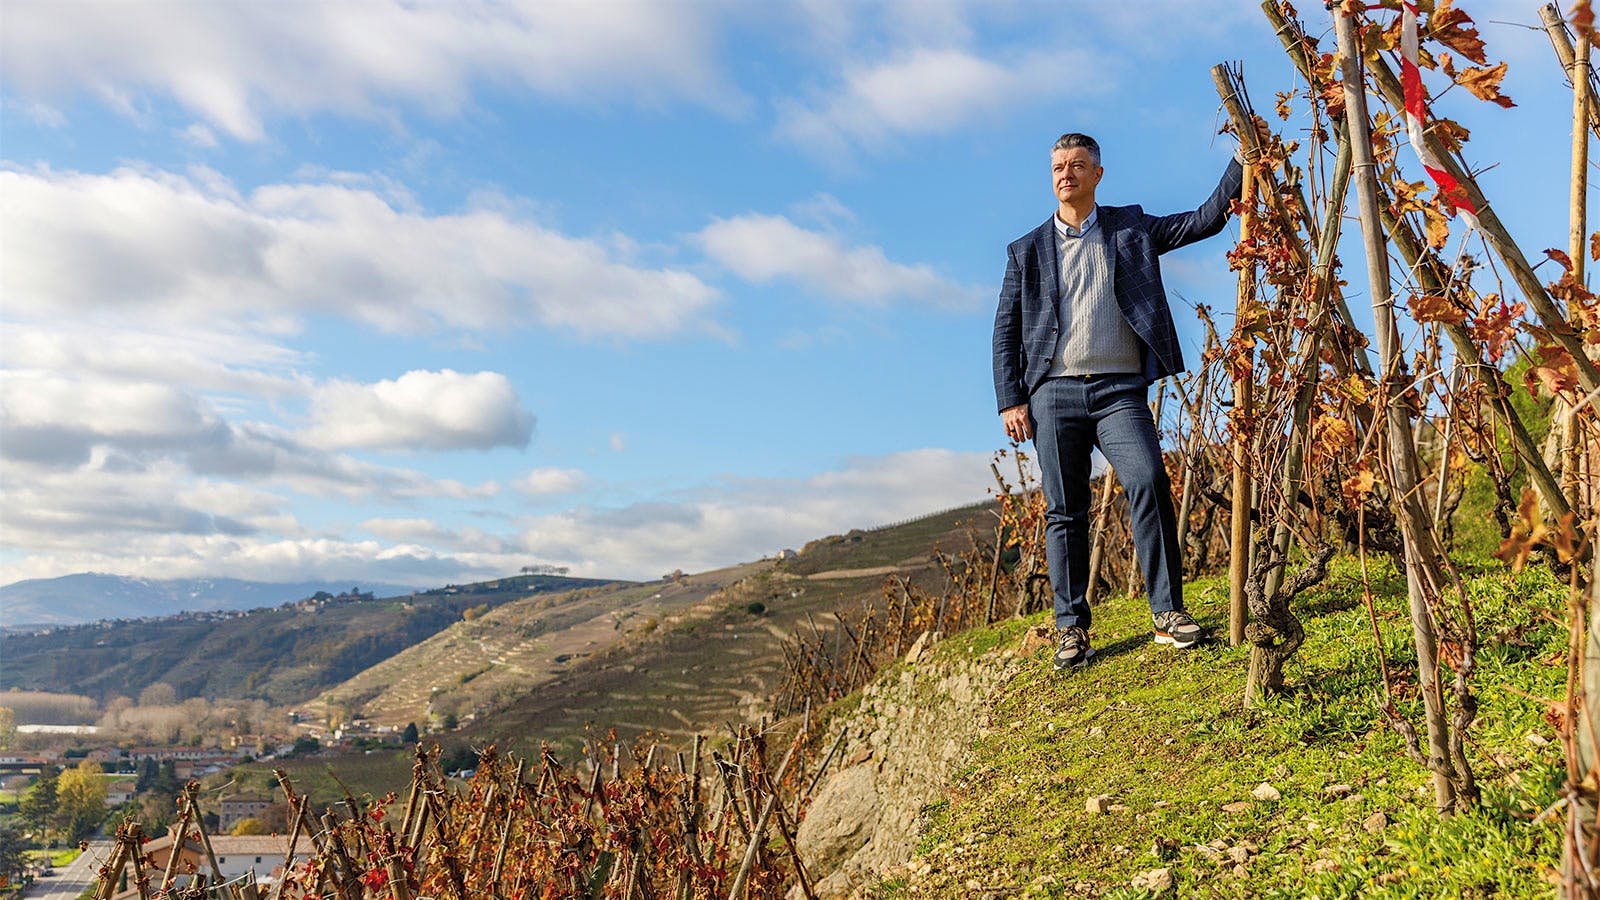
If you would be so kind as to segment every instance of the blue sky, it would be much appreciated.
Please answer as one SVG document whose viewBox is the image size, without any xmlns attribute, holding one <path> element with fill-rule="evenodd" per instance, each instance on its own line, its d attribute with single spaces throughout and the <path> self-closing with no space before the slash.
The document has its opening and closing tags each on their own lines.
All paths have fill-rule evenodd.
<svg viewBox="0 0 1600 900">
<path fill-rule="evenodd" d="M 1100 200 L 1166 212 L 1195 207 L 1210 191 L 1230 155 L 1208 67 L 1240 59 L 1258 109 L 1297 81 L 1254 3 L 896 2 L 293 3 L 9 2 L 0 8 L 0 449 L 5 461 L 0 582 L 78 572 L 440 584 L 553 564 L 583 575 L 648 578 L 751 559 L 816 537 L 982 499 L 990 454 L 1002 444 L 989 373 L 989 335 L 1006 244 L 1049 215 L 1048 148 L 1067 129 L 1096 134 L 1106 155 Z M 1469 160 L 1530 256 L 1564 243 L 1570 97 L 1531 3 L 1467 3 L 1495 57 L 1510 60 L 1508 111 L 1451 92 L 1438 108 L 1474 129 Z M 1221 236 L 1162 262 L 1192 361 L 1199 335 L 1181 299 L 1232 308 Z M 1303 11 L 1317 32 L 1329 25 L 1319 3 Z M 1355 308 L 1364 279 L 1347 269 Z"/>
</svg>

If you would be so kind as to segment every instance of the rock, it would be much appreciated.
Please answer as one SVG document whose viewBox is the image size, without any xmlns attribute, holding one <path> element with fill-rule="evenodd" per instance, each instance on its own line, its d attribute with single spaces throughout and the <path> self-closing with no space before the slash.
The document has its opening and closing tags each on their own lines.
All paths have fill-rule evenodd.
<svg viewBox="0 0 1600 900">
<path fill-rule="evenodd" d="M 876 827 L 880 808 L 872 766 L 857 765 L 840 770 L 826 780 L 820 788 L 795 837 L 807 869 L 813 872 L 831 872 L 870 840 Z"/>
<path fill-rule="evenodd" d="M 1109 808 L 1109 812 L 1114 813 L 1120 813 L 1128 811 L 1129 807 L 1126 805 L 1118 803 L 1112 803 Z"/>
<path fill-rule="evenodd" d="M 1386 813 L 1382 811 L 1378 811 L 1363 821 L 1362 826 L 1365 831 L 1372 834 L 1379 834 L 1387 827 L 1388 823 Z"/>
<path fill-rule="evenodd" d="M 1310 862 L 1307 868 L 1310 872 L 1322 874 L 1334 871 L 1338 868 L 1338 864 L 1331 859 L 1319 858 Z"/>
<path fill-rule="evenodd" d="M 869 745 L 863 745 L 854 751 L 850 757 L 845 761 L 845 767 L 858 765 L 871 759 L 873 755 L 873 748 Z"/>
<path fill-rule="evenodd" d="M 1242 864 L 1248 862 L 1250 858 L 1250 851 L 1242 846 L 1234 846 L 1228 850 L 1228 855 L 1235 863 Z"/>
<path fill-rule="evenodd" d="M 1041 648 L 1055 645 L 1055 633 L 1051 627 L 1043 625 L 1038 625 L 1028 629 L 1023 634 L 1019 652 L 1024 655 L 1030 655 Z"/>
<path fill-rule="evenodd" d="M 1143 889 L 1155 894 L 1159 895 L 1171 890 L 1173 886 L 1173 880 L 1171 868 L 1158 868 L 1134 876 L 1131 882 L 1131 886 L 1137 889 Z"/>
<path fill-rule="evenodd" d="M 1350 794 L 1352 790 L 1352 786 L 1348 784 L 1336 784 L 1327 786 L 1323 790 L 1323 794 L 1331 798 L 1336 798 L 1345 796 Z"/>
<path fill-rule="evenodd" d="M 1096 726 L 1090 728 L 1087 733 L 1087 736 L 1091 738 L 1103 738 L 1105 735 L 1105 731 L 1103 727 Z"/>
<path fill-rule="evenodd" d="M 915 641 L 905 657 L 905 664 L 912 667 L 921 659 L 932 640 L 932 632 L 924 631 Z"/>
<path fill-rule="evenodd" d="M 1269 783 L 1263 782 L 1251 791 L 1251 796 L 1255 799 L 1262 802 L 1276 802 L 1282 799 L 1281 792 Z"/>
<path fill-rule="evenodd" d="M 1524 738 L 1525 742 L 1534 747 L 1546 747 L 1551 741 L 1536 733 L 1529 733 Z"/>
<path fill-rule="evenodd" d="M 1236 864 L 1231 871 L 1233 875 L 1238 878 L 1247 878 L 1249 873 L 1247 868 L 1242 864 Z"/>
<path fill-rule="evenodd" d="M 1245 812 L 1252 808 L 1252 804 L 1244 801 L 1238 801 L 1232 803 L 1224 804 L 1221 808 L 1223 812 L 1234 814 Z"/>
<path fill-rule="evenodd" d="M 1086 802 L 1086 811 L 1092 814 L 1098 815 L 1107 813 L 1113 804 L 1109 795 L 1096 795 L 1088 798 Z"/>
</svg>

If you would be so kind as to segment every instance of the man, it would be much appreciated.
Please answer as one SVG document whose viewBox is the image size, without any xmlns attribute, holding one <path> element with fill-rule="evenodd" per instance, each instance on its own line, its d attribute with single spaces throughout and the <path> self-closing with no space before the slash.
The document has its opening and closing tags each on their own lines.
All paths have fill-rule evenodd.
<svg viewBox="0 0 1600 900">
<path fill-rule="evenodd" d="M 1237 159 L 1231 162 L 1214 192 L 1198 210 L 1160 217 L 1147 214 L 1139 206 L 1097 207 L 1094 194 L 1104 174 L 1098 143 L 1086 134 L 1068 133 L 1055 142 L 1050 168 L 1058 207 L 1048 221 L 1011 244 L 994 326 L 993 367 L 998 406 L 1006 434 L 1016 442 L 1033 439 L 1047 503 L 1045 537 L 1058 636 L 1057 670 L 1083 665 L 1095 654 L 1087 636 L 1092 612 L 1087 604 L 1091 450 L 1098 445 L 1120 480 L 1129 503 L 1136 554 L 1146 580 L 1156 642 L 1186 649 L 1198 643 L 1203 633 L 1183 606 L 1181 556 L 1170 488 L 1147 398 L 1149 384 L 1185 369 L 1160 273 L 1158 255 L 1221 232 L 1229 213 L 1230 201 L 1240 194 L 1243 172 Z"/>
</svg>

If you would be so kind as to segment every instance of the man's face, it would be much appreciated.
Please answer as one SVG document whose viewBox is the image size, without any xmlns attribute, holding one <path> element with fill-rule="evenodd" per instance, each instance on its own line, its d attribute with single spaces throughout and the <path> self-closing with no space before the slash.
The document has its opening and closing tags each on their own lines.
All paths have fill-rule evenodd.
<svg viewBox="0 0 1600 900">
<path fill-rule="evenodd" d="M 1055 149 L 1051 157 L 1052 181 L 1057 199 L 1064 204 L 1073 204 L 1083 200 L 1093 201 L 1095 190 L 1104 172 L 1103 167 L 1095 165 L 1092 154 L 1084 147 L 1074 147 L 1067 149 Z"/>
</svg>

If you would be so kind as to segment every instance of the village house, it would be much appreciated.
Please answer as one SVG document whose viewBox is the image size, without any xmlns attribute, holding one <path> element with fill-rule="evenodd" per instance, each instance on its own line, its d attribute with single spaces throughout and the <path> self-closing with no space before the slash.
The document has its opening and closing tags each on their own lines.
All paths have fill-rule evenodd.
<svg viewBox="0 0 1600 900">
<path fill-rule="evenodd" d="M 274 800 L 266 796 L 249 794 L 240 794 L 222 798 L 220 802 L 219 825 L 221 831 L 230 831 L 241 821 L 247 818 L 259 818 Z"/>
</svg>

